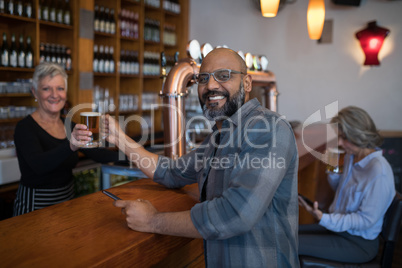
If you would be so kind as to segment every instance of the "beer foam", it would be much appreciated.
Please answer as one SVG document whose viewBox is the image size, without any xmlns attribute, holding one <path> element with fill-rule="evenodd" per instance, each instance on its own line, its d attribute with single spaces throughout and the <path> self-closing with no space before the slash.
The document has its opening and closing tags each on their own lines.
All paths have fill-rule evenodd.
<svg viewBox="0 0 402 268">
<path fill-rule="evenodd" d="M 90 117 L 101 116 L 101 113 L 97 112 L 84 112 L 80 113 L 80 116 L 88 116 Z"/>
<path fill-rule="evenodd" d="M 333 153 L 342 154 L 346 152 L 342 149 L 334 147 L 331 147 L 327 149 L 329 152 Z"/>
</svg>

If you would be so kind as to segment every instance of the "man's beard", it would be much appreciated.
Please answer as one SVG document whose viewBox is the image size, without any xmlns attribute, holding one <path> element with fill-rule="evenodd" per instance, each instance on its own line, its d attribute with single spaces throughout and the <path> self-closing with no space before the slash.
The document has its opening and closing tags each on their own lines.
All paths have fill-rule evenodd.
<svg viewBox="0 0 402 268">
<path fill-rule="evenodd" d="M 208 120 L 223 120 L 233 115 L 245 102 L 245 93 L 243 83 L 241 83 L 238 91 L 231 97 L 227 91 L 222 92 L 214 91 L 209 91 L 204 94 L 200 99 L 200 103 L 202 107 L 204 115 Z M 226 99 L 227 99 L 224 105 L 220 108 L 216 108 L 212 107 L 208 108 L 206 104 L 206 101 L 209 95 L 212 95 L 216 93 L 223 94 Z"/>
</svg>

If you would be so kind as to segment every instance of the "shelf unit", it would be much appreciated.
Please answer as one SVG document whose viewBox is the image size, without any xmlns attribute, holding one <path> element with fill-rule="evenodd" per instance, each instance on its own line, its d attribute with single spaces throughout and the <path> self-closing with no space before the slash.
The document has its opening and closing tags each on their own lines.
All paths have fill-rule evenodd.
<svg viewBox="0 0 402 268">
<path fill-rule="evenodd" d="M 188 18 L 189 0 L 179 0 L 181 11 L 179 15 L 163 9 L 164 0 L 160 0 L 160 8 L 155 8 L 147 5 L 145 0 L 117 0 L 113 1 L 103 0 L 70 0 L 72 25 L 66 25 L 38 20 L 37 11 L 42 0 L 32 0 L 33 18 L 28 18 L 0 13 L 0 25 L 1 33 L 6 32 L 9 43 L 11 38 L 11 33 L 15 33 L 16 37 L 23 33 L 25 41 L 27 36 L 31 36 L 31 44 L 34 51 L 34 65 L 39 64 L 40 56 L 40 42 L 66 45 L 72 49 L 72 70 L 68 72 L 68 99 L 71 107 L 84 103 L 93 103 L 93 86 L 98 85 L 103 88 L 108 88 L 116 106 L 113 115 L 127 117 L 131 115 L 150 115 L 149 111 L 142 110 L 142 93 L 148 93 L 158 94 L 161 89 L 162 82 L 158 75 L 153 76 L 143 75 L 144 51 L 153 51 L 159 54 L 164 51 L 166 55 L 172 56 L 176 52 L 180 52 L 180 58 L 185 57 L 188 38 Z M 114 17 L 116 22 L 116 34 L 110 34 L 95 32 L 92 25 L 88 25 L 88 18 L 94 17 L 94 8 L 96 4 L 115 9 Z M 92 69 L 94 44 L 102 44 L 114 47 L 115 72 L 110 74 L 94 73 Z M 121 36 L 120 29 L 119 15 L 122 9 L 138 12 L 139 34 L 138 38 L 129 38 Z M 119 62 L 121 49 L 138 51 L 140 70 L 138 75 L 119 74 Z M 18 68 L 0 67 L 0 81 L 12 82 L 18 79 L 31 79 L 34 72 L 34 68 Z M 36 104 L 30 94 L 24 94 L 12 96 L 8 94 L 0 94 L 0 106 L 17 105 L 35 106 Z M 145 41 L 144 36 L 145 18 L 151 18 L 159 21 L 160 38 L 161 42 L 153 42 Z M 119 94 L 137 94 L 139 102 L 137 111 L 119 113 Z M 177 38 L 177 46 L 163 45 L 164 24 L 174 25 Z M 155 110 L 154 131 L 158 132 L 163 131 L 161 110 Z M 141 131 L 139 124 L 131 123 L 126 126 L 127 133 L 131 136 L 139 135 Z M 20 119 L 0 119 L 0 126 L 5 123 L 13 123 L 19 120 Z M 87 31 L 86 37 L 81 33 Z"/>
<path fill-rule="evenodd" d="M 146 51 L 156 52 L 159 56 L 162 51 L 167 55 L 172 56 L 178 51 L 182 57 L 186 55 L 186 46 L 188 38 L 188 0 L 180 0 L 181 12 L 177 14 L 164 10 L 163 5 L 164 0 L 160 0 L 160 7 L 156 8 L 148 5 L 144 1 L 124 0 L 109 1 L 105 0 L 93 0 L 93 10 L 96 5 L 111 9 L 113 8 L 116 24 L 116 34 L 110 34 L 99 32 L 94 32 L 94 45 L 113 46 L 114 50 L 114 60 L 116 63 L 115 73 L 94 73 L 94 85 L 98 85 L 103 88 L 108 88 L 110 95 L 114 97 L 114 103 L 117 108 L 113 115 L 118 116 L 123 116 L 127 118 L 132 115 L 143 116 L 147 117 L 151 115 L 150 111 L 142 109 L 143 103 L 143 93 L 159 94 L 162 86 L 162 81 L 159 75 L 148 75 L 144 74 L 144 55 Z M 138 23 L 139 27 L 138 38 L 126 37 L 121 34 L 121 24 L 119 17 L 123 9 L 133 12 L 138 13 Z M 140 69 L 138 74 L 121 74 L 119 62 L 122 50 L 137 51 L 139 56 L 138 58 Z M 145 32 L 145 20 L 148 18 L 159 21 L 160 42 L 154 42 L 145 40 L 144 36 Z M 138 109 L 134 111 L 125 111 L 119 112 L 119 95 L 133 94 L 138 96 Z M 177 44 L 173 46 L 163 44 L 164 24 L 175 25 L 176 27 Z M 162 113 L 161 109 L 157 109 L 152 113 L 153 119 L 153 132 L 159 132 L 163 130 L 162 121 Z M 126 133 L 130 136 L 136 136 L 141 134 L 141 128 L 139 122 L 133 121 L 125 126 Z M 160 66 L 160 58 L 158 64 Z"/>
<path fill-rule="evenodd" d="M 31 38 L 31 45 L 33 50 L 34 66 L 38 65 L 40 60 L 40 43 L 53 43 L 67 45 L 72 51 L 72 70 L 67 72 L 69 76 L 68 81 L 68 85 L 75 85 L 77 78 L 77 59 L 74 54 L 77 46 L 77 15 L 72 11 L 72 25 L 67 25 L 39 20 L 37 13 L 40 0 L 32 0 L 32 18 L 22 17 L 22 16 L 0 13 L 0 30 L 1 34 L 6 33 L 9 46 L 11 42 L 11 35 L 15 33 L 17 48 L 19 44 L 18 39 L 20 35 L 24 35 L 24 44 L 26 47 L 26 40 L 28 36 Z M 3 93 L 0 93 L 0 107 L 9 106 L 28 106 L 35 107 L 37 104 L 30 93 Z M 31 79 L 35 68 L 22 68 L 4 67 L 0 66 L 0 82 L 14 82 L 18 79 Z M 23 117 L 14 118 L 0 119 L 0 128 L 4 126 L 9 126 L 14 127 L 17 122 Z M 70 9 L 75 10 L 78 0 L 70 0 Z"/>
</svg>

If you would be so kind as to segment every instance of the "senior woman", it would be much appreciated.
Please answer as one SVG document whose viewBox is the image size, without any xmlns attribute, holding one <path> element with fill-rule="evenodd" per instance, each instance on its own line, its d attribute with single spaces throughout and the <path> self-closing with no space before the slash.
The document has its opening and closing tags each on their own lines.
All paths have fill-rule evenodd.
<svg viewBox="0 0 402 268">
<path fill-rule="evenodd" d="M 43 62 L 36 67 L 33 77 L 33 87 L 32 92 L 38 104 L 37 110 L 23 119 L 16 125 L 14 139 L 21 174 L 21 178 L 14 205 L 13 215 L 16 216 L 72 199 L 74 195 L 74 187 L 72 170 L 79 161 L 78 150 L 89 138 L 90 131 L 86 131 L 86 126 L 81 124 L 72 124 L 73 131 L 69 140 L 66 134 L 66 128 L 61 113 L 67 99 L 67 74 L 59 64 Z M 83 153 L 98 162 L 118 161 L 118 153 L 105 149 L 80 149 Z"/>
<path fill-rule="evenodd" d="M 305 225 L 299 225 L 299 255 L 311 256 L 335 261 L 355 263 L 362 263 L 374 259 L 378 253 L 379 243 L 378 237 L 381 231 L 384 216 L 395 195 L 394 179 L 392 170 L 388 162 L 382 155 L 382 151 L 377 147 L 381 145 L 382 140 L 371 117 L 361 108 L 350 106 L 339 111 L 338 115 L 331 119 L 331 123 L 336 124 L 339 144 L 346 151 L 343 174 L 328 174 L 329 183 L 335 192 L 335 196 L 327 214 L 319 209 L 318 202 L 315 202 L 312 208 L 299 196 L 299 204 L 314 216 L 319 224 Z"/>
</svg>

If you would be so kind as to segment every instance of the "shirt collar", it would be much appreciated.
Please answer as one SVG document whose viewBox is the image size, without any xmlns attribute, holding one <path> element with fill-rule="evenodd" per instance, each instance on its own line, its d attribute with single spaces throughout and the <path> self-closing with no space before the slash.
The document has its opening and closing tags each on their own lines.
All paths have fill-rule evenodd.
<svg viewBox="0 0 402 268">
<path fill-rule="evenodd" d="M 371 159 L 381 156 L 382 156 L 382 149 L 378 148 L 376 148 L 376 151 L 372 153 L 371 153 L 355 164 L 357 166 L 359 166 L 363 168 L 369 163 Z"/>
</svg>

